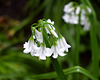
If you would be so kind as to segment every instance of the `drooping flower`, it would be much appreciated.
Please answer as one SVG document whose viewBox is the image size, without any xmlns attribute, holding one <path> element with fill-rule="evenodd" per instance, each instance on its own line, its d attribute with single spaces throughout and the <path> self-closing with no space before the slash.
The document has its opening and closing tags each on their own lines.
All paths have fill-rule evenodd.
<svg viewBox="0 0 100 80">
<path fill-rule="evenodd" d="M 52 21 L 49 19 L 48 18 L 47 22 L 53 24 L 54 26 L 54 21 Z"/>
<path fill-rule="evenodd" d="M 72 47 L 68 44 L 67 43 L 64 37 L 63 36 L 57 41 L 57 45 L 58 45 L 60 49 L 62 49 L 67 52 L 68 52 L 68 48 Z"/>
<path fill-rule="evenodd" d="M 48 57 L 52 55 L 50 54 L 52 54 L 50 49 L 48 48 L 45 47 L 47 46 L 43 46 L 41 45 L 37 51 L 35 55 L 34 53 L 34 55 L 39 57 L 40 60 L 46 60 L 46 55 Z"/>
<path fill-rule="evenodd" d="M 73 2 L 72 2 L 68 3 L 68 4 L 64 6 L 64 11 L 65 13 L 69 13 L 73 11 L 74 11 L 75 7 L 73 7 Z"/>
<path fill-rule="evenodd" d="M 31 51 L 29 43 L 30 43 L 29 40 L 27 43 L 26 41 L 24 45 L 23 45 L 25 49 L 23 52 L 25 53 L 29 53 Z"/>
<path fill-rule="evenodd" d="M 36 28 L 35 30 L 35 34 L 37 39 L 41 44 L 43 41 L 43 37 L 41 32 L 39 32 Z"/>
<path fill-rule="evenodd" d="M 34 40 L 30 40 L 30 38 L 28 42 L 24 42 L 26 43 L 22 46 L 25 48 L 23 52 L 26 53 L 31 53 L 31 54 L 33 57 L 37 49 L 37 44 L 34 43 Z"/>
<path fill-rule="evenodd" d="M 51 52 L 53 53 L 53 56 L 51 57 L 56 58 L 59 56 L 57 55 L 63 56 L 67 55 L 65 54 L 63 49 L 60 49 L 57 45 L 53 45 L 51 48 Z"/>
<path fill-rule="evenodd" d="M 75 4 L 71 2 L 69 3 L 68 4 L 64 6 L 64 10 L 65 14 L 62 16 L 63 20 L 67 23 L 74 24 L 78 24 L 79 22 L 79 13 L 80 15 L 80 24 L 84 26 L 83 29 L 85 30 L 89 30 L 90 26 L 91 26 L 89 20 L 89 16 L 92 12 L 90 8 L 88 6 L 84 5 L 74 5 L 76 6 L 72 5 Z M 87 25 L 87 26 L 86 27 L 86 25 Z"/>
<path fill-rule="evenodd" d="M 84 21 L 84 25 L 83 29 L 87 31 L 90 29 L 90 25 L 91 25 L 88 19 L 88 18 Z"/>
<path fill-rule="evenodd" d="M 77 6 L 76 13 L 78 16 L 81 10 L 80 7 L 78 7 Z"/>
<path fill-rule="evenodd" d="M 54 30 L 50 30 L 51 33 L 57 38 L 58 38 L 58 36 Z"/>
<path fill-rule="evenodd" d="M 78 16 L 73 13 L 72 12 L 69 23 L 72 24 L 78 24 Z"/>
<path fill-rule="evenodd" d="M 32 35 L 28 42 L 24 42 L 26 43 L 23 45 L 25 49 L 24 50 L 23 52 L 25 53 L 29 53 L 33 56 L 39 57 L 40 60 L 46 60 L 46 57 L 50 57 L 50 56 L 54 58 L 57 58 L 59 54 L 60 57 L 61 56 L 65 56 L 66 54 L 65 55 L 64 51 L 68 52 L 68 48 L 70 48 L 70 45 L 68 45 L 64 38 L 64 37 L 59 36 L 62 35 L 58 32 L 57 32 L 55 27 L 54 26 L 54 21 L 52 21 L 49 19 L 47 20 L 39 20 L 37 25 L 36 23 L 34 27 L 33 28 L 33 24 L 31 27 L 32 31 Z"/>
<path fill-rule="evenodd" d="M 46 30 L 49 35 L 51 31 L 51 33 L 54 33 L 54 36 L 57 37 L 57 35 L 54 30 L 55 30 L 55 27 L 53 26 L 52 25 L 54 25 L 54 21 L 51 21 L 50 19 L 47 20 L 48 23 L 51 23 L 47 25 L 48 26 L 48 28 L 47 27 L 45 27 Z M 50 24 L 52 24 L 51 26 Z M 49 28 L 49 29 L 48 29 Z"/>
<path fill-rule="evenodd" d="M 69 23 L 71 16 L 68 15 L 70 14 L 64 14 L 62 17 L 66 23 Z"/>
</svg>

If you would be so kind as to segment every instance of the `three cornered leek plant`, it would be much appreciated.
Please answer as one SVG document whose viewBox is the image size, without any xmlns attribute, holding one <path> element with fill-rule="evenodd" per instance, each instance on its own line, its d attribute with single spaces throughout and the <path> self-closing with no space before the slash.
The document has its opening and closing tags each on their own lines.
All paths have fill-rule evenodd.
<svg viewBox="0 0 100 80">
<path fill-rule="evenodd" d="M 23 52 L 25 53 L 29 53 L 33 56 L 39 57 L 39 60 L 46 60 L 46 57 L 50 57 L 50 58 L 55 69 L 57 73 L 59 78 L 63 80 L 66 80 L 66 78 L 62 70 L 62 69 L 59 64 L 57 60 L 57 57 L 60 56 L 64 56 L 67 54 L 63 52 L 68 52 L 68 48 L 72 47 L 67 43 L 65 39 L 59 32 L 56 28 L 54 24 L 54 21 L 49 20 L 51 19 L 45 20 L 46 19 L 41 19 L 37 22 L 39 23 L 32 24 L 31 28 L 32 32 L 32 34 L 27 43 L 26 41 L 23 46 L 25 48 Z"/>
<path fill-rule="evenodd" d="M 80 21 L 80 24 L 84 26 L 83 28 L 85 31 L 89 31 L 91 25 L 89 19 L 89 17 L 92 12 L 92 11 L 87 5 L 81 4 L 80 5 L 74 2 L 71 2 L 65 5 L 63 10 L 65 13 L 62 17 L 65 22 L 67 23 L 74 24 L 78 24 L 79 22 L 79 13 L 80 15 L 80 19 L 81 17 Z M 82 14 L 80 14 L 80 13 L 81 13 Z"/>
</svg>

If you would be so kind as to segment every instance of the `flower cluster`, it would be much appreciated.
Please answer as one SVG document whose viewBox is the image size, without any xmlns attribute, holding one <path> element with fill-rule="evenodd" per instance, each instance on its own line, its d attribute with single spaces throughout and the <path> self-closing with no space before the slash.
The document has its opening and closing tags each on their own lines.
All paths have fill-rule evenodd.
<svg viewBox="0 0 100 80">
<path fill-rule="evenodd" d="M 36 23 L 31 26 L 32 34 L 32 35 L 28 41 L 29 42 L 25 42 L 23 46 L 25 48 L 23 52 L 25 53 L 29 53 L 33 56 L 35 56 L 39 57 L 40 60 L 46 60 L 46 56 L 47 57 L 53 56 L 51 57 L 56 58 L 59 56 L 57 55 L 63 56 L 67 55 L 64 53 L 65 51 L 68 52 L 68 48 L 72 47 L 68 44 L 67 43 L 64 37 L 58 32 L 54 26 L 54 21 L 49 20 L 51 19 L 46 20 L 42 19 L 38 21 L 38 24 Z"/>
<path fill-rule="evenodd" d="M 80 15 L 80 24 L 84 26 L 83 29 L 85 30 L 89 30 L 90 27 L 89 16 L 92 12 L 90 8 L 88 6 L 82 5 L 77 5 L 76 3 L 72 2 L 68 3 L 68 4 L 64 6 L 64 11 L 65 13 L 62 17 L 66 23 L 74 24 L 78 24 L 79 22 L 79 13 Z"/>
</svg>

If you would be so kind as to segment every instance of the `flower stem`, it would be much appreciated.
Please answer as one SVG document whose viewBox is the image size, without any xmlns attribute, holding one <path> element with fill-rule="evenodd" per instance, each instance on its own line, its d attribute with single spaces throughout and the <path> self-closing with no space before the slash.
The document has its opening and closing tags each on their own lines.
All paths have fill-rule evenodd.
<svg viewBox="0 0 100 80">
<path fill-rule="evenodd" d="M 58 75 L 58 78 L 61 80 L 67 80 L 65 75 L 59 63 L 58 64 L 58 60 L 51 57 L 50 57 L 54 68 Z"/>
<path fill-rule="evenodd" d="M 79 63 L 79 51 L 80 39 L 80 30 L 78 25 L 76 28 L 76 36 L 75 49 L 74 61 L 74 65 L 77 65 L 78 67 Z"/>
<path fill-rule="evenodd" d="M 91 44 L 92 58 L 92 67 L 93 71 L 92 69 L 93 73 L 93 74 L 97 79 L 99 76 L 99 51 L 97 39 L 97 20 L 95 11 L 92 6 L 90 1 L 88 0 L 81 0 L 81 3 L 82 1 L 85 5 L 86 4 L 91 8 L 92 12 L 92 17 L 90 17 L 91 24 L 90 33 Z"/>
<path fill-rule="evenodd" d="M 81 13 L 79 14 L 79 18 L 78 22 L 79 22 L 77 27 L 76 25 L 76 37 L 75 48 L 74 61 L 74 65 L 76 66 L 77 65 L 78 67 L 79 63 L 79 52 L 80 40 L 80 28 L 81 24 L 80 26 L 81 18 Z"/>
<path fill-rule="evenodd" d="M 99 75 L 98 72 L 99 74 L 99 54 L 98 50 L 99 52 L 98 48 L 98 44 L 96 34 L 97 36 L 96 29 L 96 23 L 95 19 L 91 19 L 92 27 L 91 25 L 90 34 L 91 44 L 92 58 L 92 63 L 93 73 L 97 79 Z"/>
<path fill-rule="evenodd" d="M 73 58 L 74 56 L 74 66 L 79 66 L 79 52 L 80 40 L 80 30 L 81 24 L 80 26 L 81 18 L 81 11 L 79 14 L 78 26 L 76 26 L 76 35 L 75 48 L 75 52 Z M 79 74 L 74 74 L 74 78 L 75 80 L 79 80 Z"/>
</svg>

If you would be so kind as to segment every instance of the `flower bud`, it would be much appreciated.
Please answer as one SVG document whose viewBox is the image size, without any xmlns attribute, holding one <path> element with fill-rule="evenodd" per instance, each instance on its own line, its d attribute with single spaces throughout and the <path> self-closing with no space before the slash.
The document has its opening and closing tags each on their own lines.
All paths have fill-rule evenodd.
<svg viewBox="0 0 100 80">
<path fill-rule="evenodd" d="M 56 37 L 57 39 L 58 37 L 58 36 L 54 30 L 53 29 L 49 31 Z"/>
</svg>

